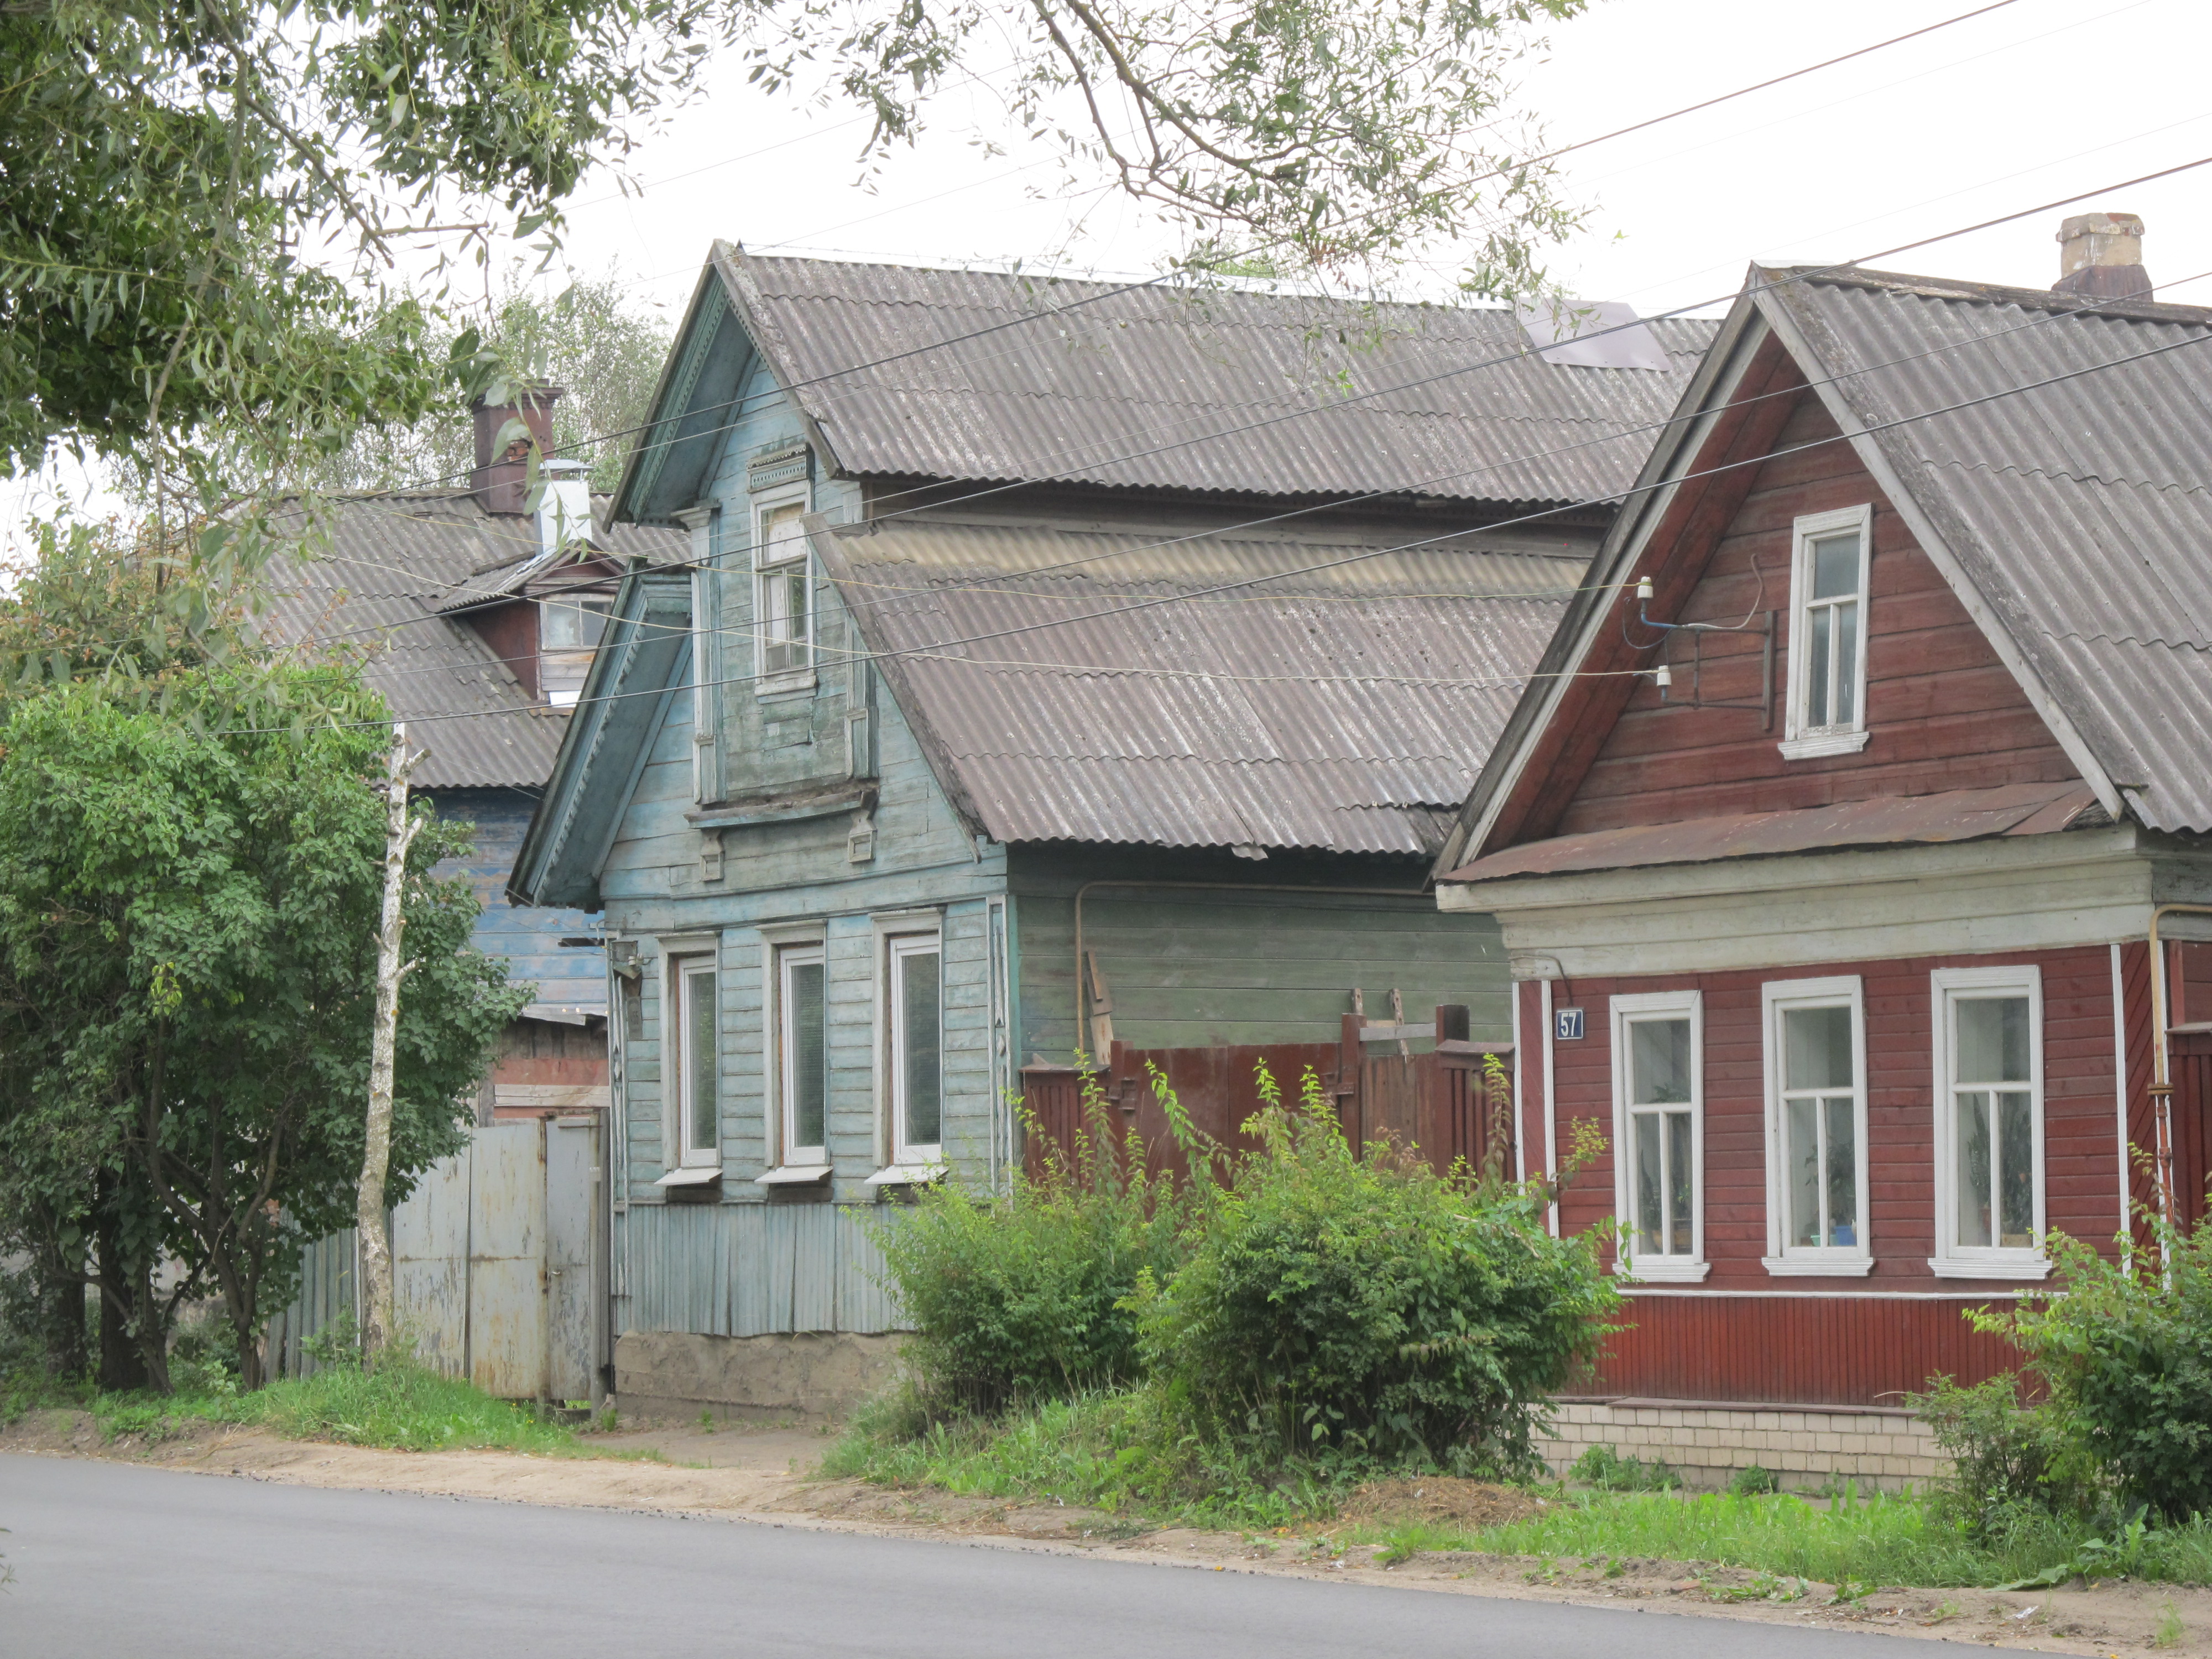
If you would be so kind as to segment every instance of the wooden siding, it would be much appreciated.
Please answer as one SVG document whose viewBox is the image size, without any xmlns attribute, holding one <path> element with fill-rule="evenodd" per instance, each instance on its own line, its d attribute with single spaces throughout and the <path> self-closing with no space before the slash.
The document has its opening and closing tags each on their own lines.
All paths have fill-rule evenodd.
<svg viewBox="0 0 2212 1659">
<path fill-rule="evenodd" d="M 1987 1295 L 1930 1297 L 1746 1297 L 1639 1294 L 1632 1296 L 1621 1322 L 1629 1328 L 1611 1337 L 1597 1367 L 1597 1388 L 1610 1395 L 1673 1400 L 1898 1407 L 1904 1393 L 1924 1389 L 1930 1376 L 1944 1375 L 1970 1385 L 2019 1365 L 2021 1357 L 2008 1341 L 1975 1331 L 1964 1316 L 1966 1309 L 1988 1304 Z"/>
<path fill-rule="evenodd" d="M 1857 974 L 1863 981 L 1868 1076 L 1869 1233 L 1875 1264 L 1867 1279 L 1812 1281 L 1838 1291 L 1943 1289 L 1927 1267 L 1935 1245 L 1933 1066 L 1930 971 L 1938 967 L 2036 963 L 2044 975 L 2046 1213 L 2048 1225 L 2110 1249 L 2118 1224 L 2111 965 L 2108 949 L 2091 947 L 1993 957 L 1956 956 L 1713 974 L 1563 981 L 1554 985 L 1555 1005 L 1583 1007 L 1588 1035 L 1581 1041 L 1553 1043 L 1560 1148 L 1571 1144 L 1573 1119 L 1590 1118 L 1609 1139 L 1612 1130 L 1611 996 L 1625 993 L 1698 988 L 1704 993 L 1705 1240 L 1710 1289 L 1772 1289 L 1761 1261 L 1766 1249 L 1764 1042 L 1760 987 L 1766 981 Z M 1577 1232 L 1614 1213 L 1611 1149 L 1569 1188 L 1561 1205 L 1564 1225 Z"/>
<path fill-rule="evenodd" d="M 475 847 L 469 854 L 437 866 L 439 876 L 465 875 L 483 906 L 471 942 L 485 954 L 507 961 L 511 981 L 534 986 L 533 1000 L 559 1006 L 604 1010 L 606 1001 L 605 958 L 599 948 L 562 946 L 562 939 L 587 937 L 595 932 L 598 918 L 580 910 L 512 906 L 504 888 L 536 804 L 535 797 L 517 789 L 437 790 L 429 796 L 441 819 L 469 821 L 476 826 Z"/>
<path fill-rule="evenodd" d="M 1710 553 L 1683 548 L 1678 556 L 1699 559 L 1703 573 L 1677 613 L 1653 607 L 1659 620 L 1734 623 L 1768 608 L 1777 615 L 1774 730 L 1763 731 L 1757 710 L 1662 707 L 1656 687 L 1638 684 L 1555 830 L 1567 834 L 1740 812 L 1808 808 L 1845 800 L 2075 778 L 2079 774 L 1982 633 L 1848 446 L 1838 441 L 1768 461 Z M 1790 580 L 1795 518 L 1871 502 L 1874 509 L 1869 598 L 1865 707 L 1870 738 L 1860 754 L 1788 761 L 1778 752 L 1790 672 Z M 1759 696 L 1762 636 L 1752 631 L 1704 636 L 1705 697 L 1741 701 Z M 1803 393 L 1776 444 L 1785 449 L 1838 434 L 1817 398 Z M 1687 637 L 1669 641 L 1676 701 L 1690 696 Z"/>
<path fill-rule="evenodd" d="M 1136 1048 L 1193 1049 L 1215 1045 L 1255 1047 L 1331 1042 L 1358 987 L 1370 1018 L 1387 1018 L 1393 988 L 1416 1022 L 1441 1003 L 1468 1006 L 1476 1037 L 1506 1035 L 1508 978 L 1500 933 L 1491 917 L 1441 915 L 1430 897 L 1333 892 L 1237 890 L 1266 886 L 1419 888 L 1422 871 L 1396 861 L 1275 856 L 1259 866 L 1218 854 L 1159 850 L 1123 857 L 1053 847 L 1015 848 L 1008 875 L 1018 901 L 1021 1017 L 1018 1054 L 1065 1065 L 1075 1051 L 1074 893 L 1085 884 L 1133 878 L 1139 885 L 1100 884 L 1083 897 L 1084 947 L 1097 955 L 1113 1000 L 1115 1037 Z"/>
</svg>

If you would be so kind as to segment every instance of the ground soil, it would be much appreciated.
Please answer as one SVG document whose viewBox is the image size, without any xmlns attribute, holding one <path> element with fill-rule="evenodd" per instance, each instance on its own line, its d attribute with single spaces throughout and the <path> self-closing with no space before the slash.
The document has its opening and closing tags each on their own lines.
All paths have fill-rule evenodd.
<svg viewBox="0 0 2212 1659">
<path fill-rule="evenodd" d="M 1629 1604 L 1655 1613 L 1887 1632 L 2016 1650 L 2107 1656 L 2155 1650 L 2184 1659 L 2212 1659 L 2212 1590 L 2118 1583 L 2027 1593 L 1881 1588 L 1842 1604 L 1828 1585 L 1773 1583 L 1746 1571 L 1660 1560 L 1577 1560 L 1433 1553 L 1385 1567 L 1373 1545 L 1340 1546 L 1329 1528 L 1267 1535 L 1177 1528 L 1150 1531 L 1097 1511 L 806 1479 L 828 1443 L 822 1428 L 648 1425 L 585 1437 L 594 1455 L 553 1458 L 468 1451 L 413 1454 L 281 1439 L 263 1431 L 202 1425 L 150 1444 L 134 1436 L 106 1443 L 87 1414 L 45 1410 L 0 1431 L 0 1452 L 112 1458 L 206 1474 L 302 1485 L 416 1492 L 552 1505 L 600 1507 L 878 1534 L 960 1538 L 1011 1548 L 1088 1553 L 1206 1570 L 1290 1576 L 1592 1606 Z M 1538 1499 L 1512 1489 L 1442 1479 L 1376 1483 L 1356 1495 L 1344 1522 L 1371 1527 L 1401 1521 L 1487 1525 L 1532 1511 Z M 2184 1626 L 2179 1644 L 2158 1649 L 2157 1628 L 2170 1606 Z"/>
</svg>

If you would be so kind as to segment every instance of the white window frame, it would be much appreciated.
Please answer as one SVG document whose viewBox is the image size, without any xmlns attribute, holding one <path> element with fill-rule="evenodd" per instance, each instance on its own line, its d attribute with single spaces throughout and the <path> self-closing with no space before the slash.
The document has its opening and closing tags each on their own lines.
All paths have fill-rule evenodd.
<svg viewBox="0 0 2212 1659">
<path fill-rule="evenodd" d="M 765 977 L 769 988 L 769 1006 L 765 1031 L 769 1048 L 764 1070 L 770 1086 L 769 1116 L 774 1135 L 773 1174 L 783 1181 L 819 1181 L 829 1176 L 827 1086 L 825 1078 L 823 1138 L 820 1144 L 799 1145 L 796 1139 L 794 1079 L 788 973 L 793 967 L 813 963 L 824 968 L 824 1063 L 828 1063 L 828 956 L 825 938 L 819 933 L 775 939 L 766 945 Z"/>
<path fill-rule="evenodd" d="M 750 562 L 752 573 L 755 690 L 757 696 L 769 697 L 812 690 L 817 687 L 816 650 L 817 596 L 811 548 L 803 528 L 797 534 L 799 555 L 766 564 L 766 521 L 769 513 L 797 503 L 803 515 L 811 510 L 811 483 L 802 481 L 755 495 L 750 501 L 751 528 Z M 804 644 L 806 660 L 805 665 L 769 673 L 763 668 L 769 647 L 767 593 L 771 574 L 787 574 L 793 563 L 799 565 L 807 586 L 808 600 Z"/>
<path fill-rule="evenodd" d="M 1613 1061 L 1614 1171 L 1620 1248 L 1615 1270 L 1621 1277 L 1642 1283 L 1702 1283 L 1711 1269 L 1705 1251 L 1705 1179 L 1702 993 L 1692 989 L 1613 996 L 1610 1002 Z M 1638 1253 L 1633 1250 L 1635 1139 L 1632 1123 L 1631 1030 L 1637 1023 L 1687 1020 L 1690 1030 L 1691 1120 L 1691 1252 L 1687 1255 Z"/>
<path fill-rule="evenodd" d="M 1786 759 L 1814 758 L 1859 752 L 1868 743 L 1866 665 L 1870 611 L 1871 504 L 1861 505 L 1794 520 L 1784 736 L 1779 746 Z M 1814 726 L 1805 724 L 1810 690 L 1809 611 L 1813 584 L 1812 544 L 1846 530 L 1857 531 L 1860 550 L 1856 652 L 1851 671 L 1856 682 L 1853 720 Z"/>
<path fill-rule="evenodd" d="M 1928 1265 L 1936 1276 L 1991 1279 L 2042 1279 L 2051 1267 L 2041 1241 L 2046 1237 L 2045 1196 L 2045 1030 L 2040 969 L 2033 964 L 1933 969 L 1930 977 L 1934 1059 L 1936 1220 L 1936 1252 Z M 2033 1247 L 1963 1247 L 1955 1243 L 1957 1216 L 1955 1087 L 1956 1006 L 1961 1001 L 1995 996 L 2024 996 L 2028 1003 L 2030 1033 L 2030 1097 L 2033 1183 L 2033 1236 L 2039 1242 Z"/>
<path fill-rule="evenodd" d="M 866 1183 L 874 1188 L 917 1184 L 939 1178 L 946 1169 L 942 1140 L 947 1101 L 944 1085 L 945 931 L 941 912 L 933 909 L 913 913 L 897 913 L 872 919 L 875 936 L 875 1079 L 883 1167 Z M 939 1141 L 933 1146 L 911 1143 L 905 1139 L 905 1089 L 900 1058 L 902 1038 L 899 963 L 905 956 L 934 951 L 939 958 Z"/>
<path fill-rule="evenodd" d="M 708 939 L 664 943 L 660 1033 L 662 1091 L 666 1170 L 719 1170 L 722 1164 L 720 1085 L 721 977 L 716 942 Z M 693 1108 L 690 1041 L 692 992 L 689 975 L 702 965 L 712 971 L 716 997 L 714 1073 L 718 1080 L 712 1146 L 702 1148 L 690 1146 Z"/>
<path fill-rule="evenodd" d="M 1857 975 L 1769 982 L 1762 986 L 1762 1038 L 1765 1086 L 1765 1142 L 1766 1176 L 1767 1251 L 1762 1265 L 1773 1276 L 1864 1276 L 1873 1267 L 1870 1236 L 1870 1151 L 1868 1140 L 1868 1082 L 1863 983 Z M 1784 1160 L 1784 1015 L 1789 1010 L 1848 1006 L 1852 1018 L 1854 1083 L 1854 1137 L 1858 1212 L 1854 1223 L 1852 1246 L 1788 1244 L 1786 1226 L 1788 1170 Z"/>
</svg>

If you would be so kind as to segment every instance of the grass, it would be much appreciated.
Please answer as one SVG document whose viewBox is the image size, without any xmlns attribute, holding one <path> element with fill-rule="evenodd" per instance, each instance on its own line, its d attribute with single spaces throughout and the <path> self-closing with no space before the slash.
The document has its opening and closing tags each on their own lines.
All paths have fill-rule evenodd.
<svg viewBox="0 0 2212 1659">
<path fill-rule="evenodd" d="M 542 1456 L 656 1456 L 652 1453 L 602 1451 L 563 1424 L 541 1420 L 533 1410 L 488 1395 L 471 1383 L 410 1364 L 392 1364 L 371 1374 L 350 1368 L 325 1368 L 307 1377 L 282 1380 L 245 1395 L 219 1389 L 183 1390 L 167 1396 L 36 1387 L 16 1382 L 0 1388 L 0 1423 L 40 1407 L 62 1407 L 88 1411 L 106 1443 L 133 1436 L 150 1444 L 174 1437 L 201 1422 L 257 1426 L 287 1437 L 404 1450 L 495 1449 Z"/>
<path fill-rule="evenodd" d="M 1311 1466 L 1266 1473 L 1168 1435 L 1143 1394 L 1104 1394 L 1043 1404 L 994 1424 L 968 1422 L 917 1428 L 912 1406 L 893 1398 L 865 1413 L 826 1456 L 823 1474 L 974 1496 L 1080 1505 L 1152 1523 L 1309 1532 L 1325 1527 L 1336 1541 L 1380 1544 L 1387 1565 L 1428 1553 L 1462 1552 L 1585 1559 L 1659 1559 L 1744 1569 L 1771 1580 L 1849 1586 L 1994 1587 L 2081 1563 L 2091 1575 L 2190 1584 L 2212 1583 L 2212 1520 L 2142 1532 L 2122 1553 L 2084 1526 L 2031 1518 L 1997 1540 L 1977 1540 L 1926 1495 L 1842 1492 L 1824 1506 L 1792 1495 L 1751 1491 L 1691 1496 L 1656 1490 L 1572 1492 L 1547 1486 L 1545 1513 L 1510 1524 L 1474 1530 L 1387 1518 L 1346 1523 L 1334 1517 L 1365 1471 Z"/>
</svg>

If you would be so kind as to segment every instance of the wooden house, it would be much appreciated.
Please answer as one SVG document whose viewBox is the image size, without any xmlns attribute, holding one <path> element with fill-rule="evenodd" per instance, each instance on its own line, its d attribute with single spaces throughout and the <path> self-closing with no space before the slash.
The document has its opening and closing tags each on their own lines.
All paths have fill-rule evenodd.
<svg viewBox="0 0 2212 1659">
<path fill-rule="evenodd" d="M 2212 972 L 2212 311 L 2128 298 L 2148 283 L 2106 264 L 2057 293 L 1856 270 L 1755 269 L 1512 717 L 1438 862 L 1443 908 L 1501 926 L 1513 971 L 1524 1136 L 1553 1167 L 1587 1122 L 1609 1149 L 1562 1198 L 1559 1226 L 1618 1225 L 1614 1264 L 1633 1310 L 1573 1431 L 1696 1465 L 1699 1431 L 1725 1429 L 1726 1462 L 1896 1479 L 1925 1472 L 1925 1447 L 1883 1412 L 1936 1373 L 1977 1380 L 2015 1358 L 1961 1317 L 2047 1283 L 2054 1232 L 2117 1251 L 2139 1205 L 2203 1215 Z"/>
<path fill-rule="evenodd" d="M 1071 1077 L 1075 1053 L 1334 1043 L 1356 1000 L 1421 1028 L 1437 1005 L 1465 1007 L 1480 1033 L 1505 1036 L 1507 975 L 1494 931 L 1437 913 L 1428 868 L 1514 695 L 1711 334 L 1711 324 L 1659 322 L 1590 341 L 1580 319 L 1523 323 L 1511 313 L 761 258 L 722 245 L 709 260 L 613 508 L 617 522 L 687 528 L 690 569 L 638 571 L 625 582 L 513 879 L 518 902 L 604 910 L 616 975 L 614 1293 L 619 1397 L 641 1409 L 812 1409 L 852 1398 L 885 1361 L 899 1318 L 877 1277 L 877 1206 L 948 1170 L 981 1188 L 1003 1185 L 1021 1152 L 1012 1097 Z"/>
<path fill-rule="evenodd" d="M 507 1031 L 480 1104 L 483 1118 L 603 1109 L 607 1094 L 605 966 L 594 916 L 581 909 L 520 909 L 508 903 L 504 888 L 620 578 L 631 562 L 680 560 L 684 538 L 665 530 L 599 524 L 580 463 L 550 460 L 533 505 L 526 472 L 529 445 L 549 446 L 550 416 L 561 388 L 543 386 L 517 404 L 479 406 L 473 411 L 477 460 L 467 486 L 340 497 L 320 503 L 318 532 L 273 568 L 275 595 L 263 629 L 274 641 L 368 649 L 365 675 L 424 753 L 412 781 L 441 816 L 474 823 L 477 844 L 465 867 L 484 906 L 473 936 L 478 948 L 508 961 L 512 980 L 532 986 L 532 1000 Z M 532 433 L 493 453 L 497 435 L 518 417 Z"/>
</svg>

